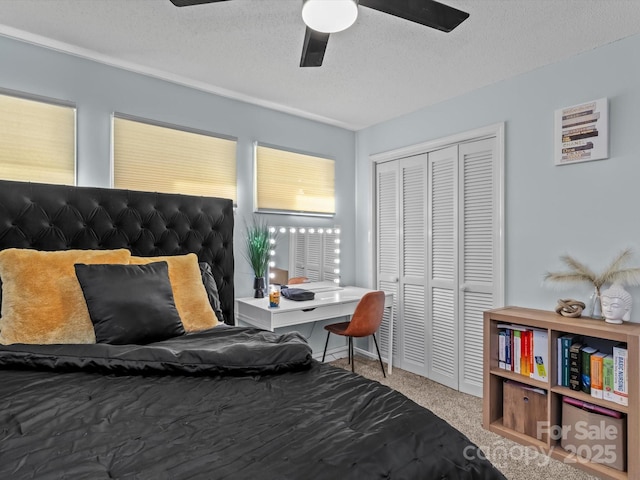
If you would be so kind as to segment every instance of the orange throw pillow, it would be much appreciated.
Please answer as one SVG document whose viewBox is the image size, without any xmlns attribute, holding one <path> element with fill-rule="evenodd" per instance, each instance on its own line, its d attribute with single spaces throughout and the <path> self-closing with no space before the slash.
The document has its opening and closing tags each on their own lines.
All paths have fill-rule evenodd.
<svg viewBox="0 0 640 480">
<path fill-rule="evenodd" d="M 24 343 L 28 344 L 95 343 L 95 334 L 83 294 L 75 273 L 74 263 L 95 264 L 127 264 L 131 255 L 128 250 L 72 250 L 48 252 L 29 249 L 20 249 L 12 248 L 0 251 L 0 277 L 2 281 L 2 308 L 0 322 L 0 344 Z"/>
<path fill-rule="evenodd" d="M 141 257 L 131 256 L 129 264 L 144 264 L 161 261 L 166 261 L 168 265 L 168 273 L 174 296 L 176 306 L 186 332 L 194 332 L 211 328 L 220 324 L 210 304 L 203 284 L 197 257 L 194 253 L 184 255 L 149 257 Z"/>
</svg>

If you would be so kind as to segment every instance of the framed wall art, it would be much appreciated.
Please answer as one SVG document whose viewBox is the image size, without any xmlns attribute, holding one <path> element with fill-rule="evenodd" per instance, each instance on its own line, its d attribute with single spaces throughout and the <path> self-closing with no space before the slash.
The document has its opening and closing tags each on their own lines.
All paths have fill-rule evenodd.
<svg viewBox="0 0 640 480">
<path fill-rule="evenodd" d="M 554 153 L 556 165 L 564 165 L 608 158 L 608 106 L 607 97 L 596 100 L 555 110 L 555 130 Z"/>
</svg>

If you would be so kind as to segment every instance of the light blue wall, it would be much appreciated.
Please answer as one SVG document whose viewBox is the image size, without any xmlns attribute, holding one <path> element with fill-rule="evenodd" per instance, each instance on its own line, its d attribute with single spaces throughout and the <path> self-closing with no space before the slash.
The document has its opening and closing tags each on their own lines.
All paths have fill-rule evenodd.
<svg viewBox="0 0 640 480">
<path fill-rule="evenodd" d="M 585 298 L 589 293 L 586 287 L 560 290 L 541 284 L 544 271 L 562 268 L 557 257 L 569 252 L 598 270 L 624 247 L 634 247 L 636 264 L 640 266 L 640 222 L 634 208 L 640 174 L 640 120 L 640 63 L 635 60 L 640 49 L 640 36 L 635 36 L 552 65 L 361 131 L 357 133 L 229 99 L 17 41 L 0 36 L 0 87 L 74 102 L 78 109 L 78 179 L 80 185 L 109 186 L 110 116 L 113 111 L 238 137 L 238 224 L 251 213 L 252 141 L 256 141 L 326 155 L 336 159 L 336 191 L 338 212 L 334 221 L 268 215 L 270 224 L 299 225 L 342 225 L 342 283 L 371 286 L 371 261 L 371 155 L 505 121 L 506 223 L 505 227 L 506 303 L 548 309 L 554 308 L 558 297 Z M 610 104 L 610 159 L 558 167 L 553 162 L 553 114 L 555 109 L 607 96 Z M 236 295 L 251 295 L 251 273 L 240 253 L 241 245 L 236 237 Z M 640 289 L 633 287 L 635 317 L 640 320 Z M 313 333 L 315 348 L 318 341 L 318 325 Z"/>
<path fill-rule="evenodd" d="M 336 216 L 332 219 L 275 215 L 265 215 L 271 225 L 318 226 L 341 225 L 343 257 L 342 272 L 344 284 L 353 284 L 355 280 L 355 197 L 354 193 L 355 175 L 354 163 L 355 141 L 354 132 L 208 93 L 7 38 L 0 36 L 0 87 L 73 102 L 77 108 L 78 185 L 110 187 L 110 130 L 112 113 L 117 112 L 235 137 L 237 138 L 238 208 L 236 218 L 235 256 L 236 260 L 236 296 L 252 296 L 252 273 L 241 253 L 242 246 L 241 237 L 245 219 L 250 218 L 252 210 L 253 146 L 254 141 L 329 157 L 336 160 Z"/>
<path fill-rule="evenodd" d="M 371 218 L 369 214 L 372 196 L 370 155 L 432 140 L 500 122 L 505 122 L 505 249 L 505 304 L 547 309 L 555 308 L 558 298 L 587 298 L 591 290 L 586 286 L 562 290 L 542 282 L 545 271 L 562 270 L 559 255 L 569 253 L 598 271 L 624 248 L 632 247 L 635 253 L 633 266 L 640 266 L 640 216 L 638 212 L 640 169 L 640 36 L 634 36 L 563 61 L 358 132 L 356 141 L 357 185 L 356 283 L 363 286 L 371 285 Z M 553 159 L 554 111 L 560 108 L 604 97 L 609 99 L 610 159 L 556 167 Z M 640 288 L 629 288 L 635 298 L 633 319 L 640 322 Z"/>
</svg>

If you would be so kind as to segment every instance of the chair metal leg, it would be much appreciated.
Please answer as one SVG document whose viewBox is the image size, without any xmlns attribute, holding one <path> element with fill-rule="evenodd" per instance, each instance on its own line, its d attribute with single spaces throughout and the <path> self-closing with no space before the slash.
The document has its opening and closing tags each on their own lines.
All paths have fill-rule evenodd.
<svg viewBox="0 0 640 480">
<path fill-rule="evenodd" d="M 383 363 L 381 357 L 380 350 L 379 352 L 378 344 L 374 333 L 372 336 L 374 340 L 374 342 L 379 359 L 379 360 L 383 375 L 384 378 L 386 378 L 386 375 L 384 369 Z"/>
<path fill-rule="evenodd" d="M 352 364 L 351 363 L 351 348 L 350 337 L 347 337 L 348 343 L 348 365 Z"/>
<path fill-rule="evenodd" d="M 349 337 L 349 346 L 351 361 L 352 372 L 354 372 L 355 359 L 354 358 L 353 339 L 352 337 Z"/>
<path fill-rule="evenodd" d="M 324 363 L 327 349 L 329 340 L 329 337 L 331 332 L 329 331 L 327 331 L 327 336 L 324 350 L 322 360 L 323 364 Z"/>
</svg>

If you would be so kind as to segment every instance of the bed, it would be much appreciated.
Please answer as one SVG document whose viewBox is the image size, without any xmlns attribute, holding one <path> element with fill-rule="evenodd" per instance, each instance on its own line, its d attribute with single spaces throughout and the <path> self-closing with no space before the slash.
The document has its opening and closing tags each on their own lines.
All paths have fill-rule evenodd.
<svg viewBox="0 0 640 480">
<path fill-rule="evenodd" d="M 0 478 L 23 479 L 362 479 L 504 479 L 468 438 L 429 411 L 387 387 L 347 371 L 313 360 L 306 340 L 295 332 L 284 334 L 234 326 L 233 206 L 230 200 L 108 189 L 60 186 L 0 181 L 0 274 L 1 288 L 0 349 Z M 91 322 L 61 326 L 49 321 L 70 305 L 87 311 Z M 74 254 L 75 288 L 82 293 L 85 304 L 71 301 L 69 278 L 51 279 Z M 196 261 L 201 283 L 178 287 L 177 265 L 188 258 L 190 276 Z M 199 324 L 204 313 L 184 310 L 199 305 L 205 291 L 207 322 Z M 59 306 L 52 300 L 38 304 L 41 295 L 57 295 L 65 298 Z M 179 303 L 180 297 L 198 292 L 198 299 Z M 119 304 L 124 289 L 127 312 Z M 48 271 L 50 258 L 55 257 L 53 270 Z"/>
</svg>

